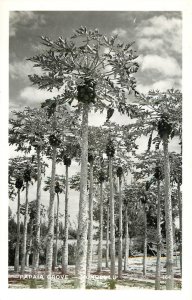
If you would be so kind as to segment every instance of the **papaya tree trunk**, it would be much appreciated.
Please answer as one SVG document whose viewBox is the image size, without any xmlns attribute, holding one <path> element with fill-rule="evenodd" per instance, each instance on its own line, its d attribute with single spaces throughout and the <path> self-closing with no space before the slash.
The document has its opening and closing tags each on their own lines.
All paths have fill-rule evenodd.
<svg viewBox="0 0 192 300">
<path fill-rule="evenodd" d="M 98 253 L 98 264 L 97 271 L 100 273 L 102 270 L 102 258 L 103 242 L 103 182 L 100 182 L 100 206 L 99 210 L 100 214 L 99 221 L 99 236 Z"/>
<path fill-rule="evenodd" d="M 24 222 L 23 237 L 22 250 L 21 267 L 21 274 L 24 275 L 25 270 L 26 254 L 26 250 L 27 234 L 27 225 L 28 209 L 29 204 L 28 200 L 28 196 L 29 184 L 30 183 L 26 182 L 26 196 L 25 209 Z"/>
<path fill-rule="evenodd" d="M 122 186 L 122 180 L 120 175 L 119 178 L 119 233 L 118 250 L 118 278 L 121 279 L 122 279 L 122 190 L 121 192 Z"/>
<path fill-rule="evenodd" d="M 65 216 L 64 233 L 63 249 L 62 256 L 62 274 L 67 274 L 68 264 L 68 190 L 69 186 L 68 173 L 68 165 L 66 165 L 66 184 L 65 201 Z"/>
<path fill-rule="evenodd" d="M 161 213 L 160 196 L 160 180 L 158 180 L 157 183 L 157 188 L 158 192 L 157 199 L 157 253 L 156 270 L 155 287 L 156 290 L 160 290 L 160 285 L 161 267 Z"/>
<path fill-rule="evenodd" d="M 53 266 L 53 271 L 55 271 L 56 266 L 57 268 L 57 263 L 58 247 L 58 242 L 59 226 L 59 195 L 57 192 L 57 206 L 56 221 L 56 234 L 55 249 L 54 253 Z"/>
<path fill-rule="evenodd" d="M 86 274 L 88 279 L 90 276 L 91 268 L 92 264 L 93 246 L 93 162 L 91 159 L 90 164 L 90 179 L 89 196 L 89 215 L 88 232 L 88 237 L 87 254 L 87 267 Z"/>
<path fill-rule="evenodd" d="M 177 188 L 178 198 L 179 214 L 179 234 L 180 250 L 179 248 L 180 252 L 180 267 L 181 277 L 182 275 L 182 204 L 181 195 L 180 188 L 180 184 L 178 181 Z"/>
<path fill-rule="evenodd" d="M 107 221 L 106 236 L 106 268 L 110 267 L 109 266 L 109 205 L 107 202 Z"/>
<path fill-rule="evenodd" d="M 125 209 L 125 247 L 124 256 L 125 254 L 124 261 L 124 271 L 127 272 L 128 270 L 128 265 L 129 249 L 129 235 L 128 220 L 128 208 L 126 204 Z"/>
<path fill-rule="evenodd" d="M 46 288 L 51 288 L 51 276 L 52 268 L 53 250 L 54 230 L 54 206 L 55 186 L 55 182 L 56 162 L 57 150 L 56 146 L 53 146 L 52 151 L 52 169 L 51 174 L 50 193 L 50 198 L 48 216 L 48 229 L 47 238 L 46 257 L 46 276 L 45 280 Z"/>
<path fill-rule="evenodd" d="M 17 192 L 18 194 L 17 211 L 17 236 L 15 252 L 14 269 L 14 271 L 19 272 L 19 255 L 20 239 L 20 190 L 19 188 Z"/>
<path fill-rule="evenodd" d="M 109 172 L 110 190 L 110 252 L 111 262 L 110 275 L 111 279 L 114 279 L 115 277 L 115 229 L 114 210 L 114 192 L 113 183 L 112 164 L 112 158 L 113 157 L 109 156 Z"/>
<path fill-rule="evenodd" d="M 168 143 L 168 136 L 166 132 L 163 137 L 163 141 L 164 161 L 164 172 L 165 176 L 164 180 L 165 192 L 165 211 L 166 231 L 166 290 L 170 290 L 174 289 L 174 285 L 173 264 L 173 237 L 172 216 L 172 206 L 171 197 L 170 176 L 170 166 L 169 162 Z"/>
<path fill-rule="evenodd" d="M 78 224 L 77 239 L 76 262 L 75 273 L 76 277 L 75 286 L 77 288 L 84 289 L 86 284 L 86 267 L 87 245 L 87 227 L 88 217 L 87 213 L 88 209 L 87 204 L 87 174 L 88 152 L 88 117 L 89 105 L 85 103 L 83 106 L 82 127 L 81 125 L 82 132 L 81 147 L 81 160 L 80 195 L 79 207 Z"/>
<path fill-rule="evenodd" d="M 29 223 L 30 229 L 29 238 L 28 243 L 26 257 L 26 267 L 29 267 L 29 257 L 31 253 L 32 244 L 33 234 L 33 222 L 31 219 Z"/>
<path fill-rule="evenodd" d="M 144 203 L 143 207 L 144 217 L 144 234 L 143 249 L 143 274 L 145 277 L 146 273 L 146 268 L 147 252 L 147 223 L 146 208 Z"/>
<path fill-rule="evenodd" d="M 35 231 L 34 242 L 33 257 L 32 274 L 35 275 L 37 274 L 39 265 L 39 258 L 40 240 L 40 216 L 41 198 L 41 183 L 42 179 L 41 170 L 41 150 L 39 146 L 36 151 L 37 157 L 37 183 L 36 202 L 36 206 L 35 225 Z"/>
</svg>

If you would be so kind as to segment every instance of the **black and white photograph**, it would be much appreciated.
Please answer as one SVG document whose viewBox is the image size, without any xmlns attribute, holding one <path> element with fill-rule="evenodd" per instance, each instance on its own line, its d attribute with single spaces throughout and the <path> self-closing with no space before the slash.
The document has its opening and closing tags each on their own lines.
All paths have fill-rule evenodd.
<svg viewBox="0 0 192 300">
<path fill-rule="evenodd" d="M 185 285 L 182 280 L 184 255 L 183 242 L 183 212 L 186 208 L 183 178 L 183 102 L 183 12 L 179 10 L 126 10 L 122 9 L 110 10 L 110 5 L 107 10 L 51 10 L 11 9 L 8 16 L 9 29 L 8 33 L 9 55 L 8 139 L 7 184 L 8 199 L 6 203 L 8 219 L 7 250 L 8 290 L 34 289 L 107 291 L 112 290 L 127 293 L 134 291 L 171 290 L 180 293 Z"/>
</svg>

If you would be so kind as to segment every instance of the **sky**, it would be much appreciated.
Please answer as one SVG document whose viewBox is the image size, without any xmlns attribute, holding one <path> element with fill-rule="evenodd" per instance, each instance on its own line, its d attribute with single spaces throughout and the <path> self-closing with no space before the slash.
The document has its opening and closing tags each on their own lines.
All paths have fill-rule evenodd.
<svg viewBox="0 0 192 300">
<path fill-rule="evenodd" d="M 181 89 L 182 73 L 182 16 L 180 12 L 168 11 L 170 12 L 158 11 L 151 12 L 143 11 L 89 11 L 71 11 L 11 11 L 9 19 L 9 103 L 10 110 L 17 109 L 22 109 L 26 106 L 38 107 L 46 99 L 56 94 L 45 91 L 39 90 L 31 84 L 27 76 L 34 73 L 32 63 L 26 60 L 28 58 L 42 52 L 42 47 L 40 44 L 40 36 L 47 36 L 52 39 L 56 39 L 60 36 L 69 37 L 73 34 L 73 30 L 83 25 L 90 29 L 98 28 L 100 32 L 108 36 L 117 34 L 122 41 L 129 42 L 135 41 L 134 48 L 137 52 L 140 67 L 135 76 L 137 80 L 137 91 L 145 93 L 151 89 L 158 89 L 163 91 L 169 88 L 174 88 Z M 78 192 L 70 191 L 72 201 L 69 205 L 71 218 L 75 219 L 78 212 Z M 90 125 L 99 124 L 104 123 L 106 116 L 91 113 L 90 120 Z M 115 113 L 111 120 L 123 125 L 127 121 L 125 116 L 120 116 Z M 49 197 L 48 192 L 42 192 L 42 200 L 43 204 L 48 205 Z M 73 161 L 69 176 L 74 174 L 80 167 Z M 64 167 L 60 165 L 57 168 L 57 174 L 64 174 Z M 31 189 L 31 200 L 35 199 L 35 184 Z M 16 208 L 16 200 L 10 204 L 14 211 Z M 10 148 L 10 156 L 15 156 L 14 148 Z M 146 148 L 145 138 L 141 144 L 142 149 Z M 24 192 L 21 199 L 22 204 L 24 201 Z M 172 150 L 176 146 L 173 141 Z M 47 173 L 50 176 L 50 167 Z M 61 200 L 64 203 L 64 194 Z M 61 212 L 64 207 L 61 203 Z"/>
<path fill-rule="evenodd" d="M 124 11 L 120 12 L 94 11 L 69 12 L 55 11 L 39 11 L 14 11 L 10 13 L 10 34 L 9 45 L 10 65 L 9 69 L 10 79 L 10 107 L 14 109 L 29 105 L 35 106 L 50 96 L 49 92 L 39 90 L 32 86 L 27 76 L 34 73 L 32 63 L 25 60 L 28 58 L 41 52 L 40 39 L 42 35 L 49 37 L 56 40 L 59 36 L 70 37 L 75 29 L 83 25 L 90 29 L 98 28 L 100 32 L 108 36 L 116 33 L 122 41 L 130 42 L 135 41 L 134 48 L 137 52 L 140 68 L 136 75 L 138 92 L 146 92 L 150 89 L 158 89 L 163 90 L 174 87 L 181 90 L 181 76 L 182 64 L 181 57 L 182 47 L 181 43 L 182 37 L 182 17 L 180 12 L 138 12 Z"/>
</svg>

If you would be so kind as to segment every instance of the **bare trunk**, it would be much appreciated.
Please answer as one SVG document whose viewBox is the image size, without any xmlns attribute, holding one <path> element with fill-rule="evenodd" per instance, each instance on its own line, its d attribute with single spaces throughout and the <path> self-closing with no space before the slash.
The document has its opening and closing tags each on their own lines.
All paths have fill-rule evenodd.
<svg viewBox="0 0 192 300">
<path fill-rule="evenodd" d="M 26 254 L 26 250 L 27 234 L 27 225 L 28 209 L 28 205 L 29 207 L 28 200 L 28 194 L 29 184 L 30 183 L 26 182 L 26 194 L 25 211 L 24 221 L 23 238 L 22 251 L 21 268 L 21 274 L 24 275 L 25 270 Z"/>
<path fill-rule="evenodd" d="M 157 202 L 158 200 L 157 207 L 157 253 L 156 270 L 155 289 L 156 290 L 160 290 L 160 285 L 161 267 L 161 213 L 160 196 L 160 182 L 158 179 L 157 186 L 158 191 L 158 195 Z"/>
<path fill-rule="evenodd" d="M 110 251 L 111 263 L 110 276 L 113 280 L 115 277 L 115 228 L 114 211 L 114 199 L 113 182 L 112 165 L 112 157 L 109 156 L 109 171 L 110 189 Z"/>
<path fill-rule="evenodd" d="M 57 207 L 56 222 L 56 235 L 55 248 L 53 262 L 53 271 L 55 271 L 56 266 L 57 268 L 57 263 L 58 247 L 58 242 L 59 226 L 59 195 L 57 192 Z"/>
<path fill-rule="evenodd" d="M 88 279 L 90 276 L 91 269 L 92 263 L 93 242 L 93 161 L 91 161 L 90 164 L 90 180 L 89 197 L 89 216 L 88 233 L 88 238 L 87 255 L 87 267 L 86 274 Z"/>
<path fill-rule="evenodd" d="M 26 254 L 26 260 L 25 261 L 26 267 L 29 267 L 29 257 L 30 253 L 28 251 Z"/>
<path fill-rule="evenodd" d="M 29 267 L 29 259 L 31 252 L 32 245 L 33 235 L 33 220 L 31 220 L 29 224 L 30 226 L 29 240 L 27 249 L 26 258 L 26 267 Z"/>
<path fill-rule="evenodd" d="M 179 233 L 181 234 L 179 234 L 180 250 L 180 267 L 181 277 L 182 275 L 182 203 L 180 189 L 180 183 L 178 183 L 178 189 L 177 187 L 178 197 L 179 213 Z"/>
<path fill-rule="evenodd" d="M 52 163 L 51 183 L 50 184 L 50 200 L 49 204 L 48 221 L 48 229 L 47 238 L 46 257 L 46 279 L 45 277 L 46 288 L 51 288 L 51 278 L 52 266 L 53 250 L 54 230 L 54 206 L 55 186 L 55 180 L 56 162 L 57 148 L 54 146 L 53 146 Z"/>
<path fill-rule="evenodd" d="M 17 238 L 15 252 L 14 269 L 17 272 L 19 272 L 19 255 L 20 239 L 20 189 L 18 189 L 18 195 L 17 212 Z"/>
<path fill-rule="evenodd" d="M 119 233 L 118 250 L 118 278 L 121 279 L 122 279 L 122 197 L 121 193 L 122 183 L 121 176 L 119 176 Z"/>
<path fill-rule="evenodd" d="M 68 167 L 66 164 L 66 185 L 65 202 L 65 216 L 64 233 L 63 249 L 62 256 L 62 274 L 67 274 L 68 262 L 68 189 L 69 185 L 68 180 Z"/>
<path fill-rule="evenodd" d="M 167 256 L 166 265 L 166 290 L 170 290 L 174 289 L 174 285 L 173 266 L 173 238 L 172 217 L 172 205 L 171 198 L 170 177 L 170 167 L 169 163 L 168 142 L 168 135 L 164 133 L 163 140 L 164 160 L 164 166 L 165 180 L 164 178 L 165 186 L 165 211 L 166 231 L 166 258 Z"/>
<path fill-rule="evenodd" d="M 35 225 L 35 229 L 34 246 L 33 259 L 32 274 L 35 275 L 37 274 L 39 265 L 39 258 L 40 240 L 40 215 L 41 197 L 41 183 L 42 179 L 41 170 L 41 156 L 40 158 L 41 149 L 39 148 L 38 147 L 36 151 L 37 153 L 37 184 L 36 203 L 36 208 Z"/>
<path fill-rule="evenodd" d="M 143 274 L 145 277 L 146 273 L 146 268 L 147 252 L 147 219 L 146 212 L 145 203 L 144 205 L 144 211 L 143 209 L 144 213 L 144 235 L 143 250 Z"/>
<path fill-rule="evenodd" d="M 107 204 L 107 221 L 106 236 L 106 268 L 110 267 L 109 266 L 109 204 Z"/>
<path fill-rule="evenodd" d="M 88 114 L 89 106 L 85 103 L 83 107 L 82 128 L 81 154 L 81 166 L 80 189 L 80 198 L 79 205 L 78 226 L 77 241 L 76 262 L 76 266 L 75 270 L 76 280 L 75 284 L 76 288 L 84 289 L 86 284 L 86 267 L 87 245 L 87 223 L 88 219 L 87 210 L 87 173 L 88 151 Z"/>
<path fill-rule="evenodd" d="M 128 270 L 128 265 L 129 249 L 129 238 L 128 223 L 128 208 L 126 204 L 125 211 L 125 252 L 124 256 L 125 254 L 124 261 L 124 271 L 127 272 Z"/>
<path fill-rule="evenodd" d="M 103 242 L 103 182 L 100 182 L 100 207 L 99 212 L 100 210 L 99 227 L 99 236 L 98 253 L 98 265 L 97 269 L 99 273 L 100 272 L 102 271 L 102 258 Z"/>
</svg>

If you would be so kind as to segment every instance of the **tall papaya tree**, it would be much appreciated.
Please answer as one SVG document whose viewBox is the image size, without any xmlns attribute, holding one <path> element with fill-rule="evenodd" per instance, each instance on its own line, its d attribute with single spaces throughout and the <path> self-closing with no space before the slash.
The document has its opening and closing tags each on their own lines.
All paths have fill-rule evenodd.
<svg viewBox="0 0 192 300">
<path fill-rule="evenodd" d="M 180 153 L 176 153 L 172 152 L 170 155 L 171 181 L 175 183 L 177 187 L 177 196 L 179 212 L 179 242 L 180 260 L 180 264 L 181 276 L 182 274 L 182 196 L 181 192 L 182 178 L 182 157 Z"/>
<path fill-rule="evenodd" d="M 110 222 L 109 215 L 109 200 L 107 200 L 107 217 L 106 232 L 106 268 L 109 268 L 109 226 Z"/>
<path fill-rule="evenodd" d="M 36 155 L 33 156 L 37 158 L 37 181 L 36 204 L 37 204 L 35 226 L 35 234 L 34 241 L 35 245 L 33 255 L 33 267 L 32 269 L 33 275 L 36 275 L 38 270 L 39 253 L 40 237 L 40 216 L 41 194 L 41 185 L 42 175 L 45 171 L 45 165 L 42 160 L 42 155 L 46 147 L 47 142 L 46 141 L 45 136 L 49 130 L 48 128 L 47 117 L 46 111 L 38 108 L 25 107 L 23 111 L 12 111 L 12 117 L 10 118 L 9 141 L 10 144 L 16 146 L 16 151 L 25 151 L 23 152 L 28 153 L 35 149 Z"/>
<path fill-rule="evenodd" d="M 99 199 L 99 210 L 100 214 L 99 223 L 99 236 L 98 253 L 98 264 L 97 269 L 99 273 L 102 271 L 102 267 L 103 251 L 103 185 L 105 178 L 103 172 L 101 171 L 99 175 L 99 186 L 100 192 Z"/>
<path fill-rule="evenodd" d="M 30 80 L 41 89 L 47 89 L 51 91 L 55 87 L 61 92 L 57 98 L 60 104 L 67 102 L 71 103 L 74 99 L 78 99 L 78 110 L 82 113 L 81 134 L 81 182 L 79 208 L 77 245 L 76 274 L 76 287 L 81 288 L 85 288 L 86 278 L 86 263 L 87 241 L 87 172 L 88 150 L 88 118 L 89 110 L 94 107 L 95 110 L 102 110 L 108 106 L 119 107 L 119 99 L 125 100 L 122 92 L 121 85 L 129 91 L 136 88 L 136 80 L 130 75 L 138 70 L 138 64 L 135 60 L 137 56 L 131 47 L 133 43 L 127 44 L 122 43 L 117 39 L 117 35 L 109 38 L 99 33 L 98 29 L 90 30 L 82 26 L 68 39 L 61 37 L 54 42 L 47 37 L 42 37 L 42 43 L 47 47 L 47 51 L 29 59 L 44 71 L 42 75 L 30 75 Z"/>
<path fill-rule="evenodd" d="M 147 187 L 154 190 L 154 189 L 156 185 L 157 191 L 157 195 L 156 199 L 157 205 L 157 242 L 156 240 L 157 246 L 157 255 L 156 270 L 155 287 L 156 289 L 160 289 L 160 275 L 161 271 L 160 266 L 161 260 L 160 262 L 161 256 L 162 241 L 161 234 L 161 202 L 162 194 L 160 190 L 160 182 L 162 181 L 163 177 L 163 168 L 162 170 L 163 159 L 162 152 L 160 151 L 149 151 L 151 146 L 150 143 L 151 143 L 151 139 L 149 139 L 147 151 L 141 154 L 136 156 L 137 162 L 135 163 L 136 169 L 134 173 L 134 176 L 136 180 L 145 180 L 147 184 L 146 185 Z M 147 202 L 151 205 L 152 203 Z"/>
<path fill-rule="evenodd" d="M 69 211 L 68 213 L 69 205 L 69 169 L 74 158 L 78 159 L 80 155 L 80 148 L 78 140 L 79 134 L 78 132 L 79 130 L 78 122 L 72 122 L 73 127 L 67 128 L 69 136 L 65 133 L 63 142 L 61 143 L 60 148 L 58 151 L 57 162 L 60 162 L 64 164 L 65 168 L 65 206 L 64 233 L 63 237 L 62 258 L 62 274 L 67 274 L 68 270 L 68 239 L 69 217 Z M 66 124 L 65 122 L 65 132 L 66 130 Z"/>
<path fill-rule="evenodd" d="M 155 168 L 154 177 L 156 179 L 157 185 L 157 254 L 156 271 L 155 288 L 156 290 L 160 290 L 160 286 L 161 264 L 161 250 L 162 246 L 161 229 L 161 203 L 160 184 L 161 180 L 162 182 L 163 176 L 163 172 L 160 164 L 157 160 L 157 164 Z"/>
<path fill-rule="evenodd" d="M 114 197 L 113 178 L 113 171 L 112 162 L 115 152 L 113 141 L 109 138 L 108 143 L 106 149 L 106 153 L 108 158 L 109 164 L 109 173 L 110 191 L 110 238 L 111 246 L 110 251 L 111 261 L 110 276 L 113 280 L 115 277 L 115 229 L 114 210 Z"/>
<path fill-rule="evenodd" d="M 68 227 L 69 223 L 68 218 L 69 212 L 68 214 L 69 198 L 69 178 L 68 171 L 71 164 L 71 158 L 66 156 L 64 158 L 64 165 L 66 166 L 66 170 L 65 174 L 66 178 L 66 182 L 65 199 L 65 217 L 64 234 L 63 248 L 62 257 L 62 272 L 63 274 L 67 274 L 68 260 Z"/>
<path fill-rule="evenodd" d="M 166 260 L 167 258 L 166 266 L 166 270 L 167 274 L 166 279 L 166 289 L 170 290 L 174 289 L 173 259 L 173 239 L 172 216 L 171 190 L 170 181 L 170 172 L 169 149 L 169 139 L 178 136 L 181 140 L 182 108 L 182 94 L 179 90 L 175 90 L 171 89 L 164 92 L 156 91 L 151 91 L 146 95 L 140 95 L 138 102 L 139 102 L 138 107 L 140 111 L 143 111 L 138 120 L 135 124 L 135 126 L 141 125 L 140 130 L 145 134 L 150 133 L 151 141 L 154 140 L 158 149 L 160 144 L 162 140 L 164 157 L 164 175 L 165 203 L 166 234 Z M 158 137 L 152 140 L 152 131 L 158 132 Z"/>
<path fill-rule="evenodd" d="M 59 194 L 64 193 L 65 189 L 65 178 L 56 174 L 55 177 L 55 188 L 54 186 L 55 193 L 57 197 L 57 201 L 56 216 L 56 233 L 55 244 L 54 253 L 53 262 L 52 266 L 54 272 L 57 265 L 58 244 L 59 226 L 59 209 L 60 201 Z M 45 182 L 44 191 L 46 191 L 50 190 L 50 187 L 51 179 L 49 176 Z"/>
<path fill-rule="evenodd" d="M 19 251 L 20 247 L 20 212 L 21 208 L 20 199 L 21 187 L 23 191 L 25 188 L 26 190 L 26 200 L 25 207 L 24 228 L 21 258 L 21 270 L 22 274 L 24 273 L 25 263 L 26 250 L 27 228 L 28 203 L 28 198 L 29 178 L 29 172 L 31 172 L 32 171 L 34 176 L 36 177 L 36 170 L 34 167 L 34 163 L 31 162 L 31 157 L 21 156 L 19 157 L 20 156 L 10 159 L 9 164 L 9 177 L 15 179 L 15 186 L 17 190 L 18 197 L 17 214 L 17 239 L 15 253 L 15 271 L 19 272 L 19 261 L 20 255 Z"/>
<path fill-rule="evenodd" d="M 88 217 L 88 235 L 87 252 L 87 256 L 86 275 L 88 279 L 90 277 L 92 262 L 93 244 L 93 205 L 94 187 L 94 179 L 93 172 L 94 162 L 95 156 L 94 151 L 92 147 L 89 148 L 88 156 L 88 160 L 90 168 L 89 169 L 89 183 L 90 181 L 89 188 L 89 198 Z"/>
<path fill-rule="evenodd" d="M 121 166 L 120 165 L 117 169 L 117 175 L 119 182 L 119 188 L 118 192 L 119 196 L 119 231 L 118 252 L 118 278 L 121 279 L 122 279 L 122 257 L 123 253 L 122 246 L 122 208 L 123 204 L 122 199 L 122 180 L 123 170 Z"/>
<path fill-rule="evenodd" d="M 27 235 L 27 228 L 28 222 L 27 224 L 28 215 L 29 201 L 28 197 L 29 189 L 29 183 L 31 182 L 32 178 L 36 180 L 37 178 L 37 163 L 38 162 L 34 161 L 33 156 L 31 160 L 32 161 L 28 161 L 24 170 L 23 175 L 23 179 L 25 183 L 26 195 L 25 200 L 26 198 L 25 205 L 24 223 L 23 236 L 22 246 L 21 267 L 21 273 L 23 276 L 25 272 L 26 258 L 26 253 Z"/>
</svg>

